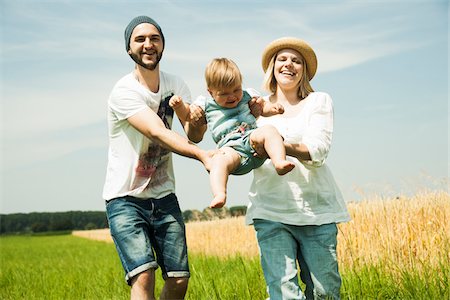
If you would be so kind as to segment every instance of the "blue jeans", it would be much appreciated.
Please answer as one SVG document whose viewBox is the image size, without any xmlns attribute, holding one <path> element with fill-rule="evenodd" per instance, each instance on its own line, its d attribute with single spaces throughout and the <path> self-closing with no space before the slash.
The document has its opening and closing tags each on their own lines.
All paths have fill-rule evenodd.
<svg viewBox="0 0 450 300">
<path fill-rule="evenodd" d="M 261 257 L 261 263 L 269 295 L 271 300 L 292 299 L 310 299 L 340 299 L 341 278 L 339 273 L 336 253 L 337 239 L 337 227 L 335 223 L 320 225 L 297 226 L 259 219 L 254 219 L 254 227 L 256 231 Z M 299 286 L 298 277 L 297 261 L 300 268 L 300 277 L 306 286 L 304 294 Z"/>
<path fill-rule="evenodd" d="M 129 196 L 114 199 L 106 203 L 106 210 L 112 237 L 126 274 L 125 279 L 129 285 L 133 276 L 150 269 L 161 267 L 163 278 L 174 277 L 190 277 L 189 271 L 185 231 L 182 215 L 177 198 L 173 193 L 160 199 L 139 199 Z"/>
</svg>

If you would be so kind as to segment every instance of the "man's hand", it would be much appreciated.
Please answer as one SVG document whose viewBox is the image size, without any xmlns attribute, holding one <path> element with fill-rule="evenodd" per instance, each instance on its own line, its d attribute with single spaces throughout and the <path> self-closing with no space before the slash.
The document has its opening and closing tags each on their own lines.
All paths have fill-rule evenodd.
<svg viewBox="0 0 450 300">
<path fill-rule="evenodd" d="M 190 118 L 190 123 L 195 126 L 207 125 L 206 124 L 206 119 L 204 110 L 200 107 L 194 104 L 191 104 L 190 106 L 190 110 L 189 114 Z"/>
<path fill-rule="evenodd" d="M 216 149 L 212 150 L 205 150 L 205 155 L 206 156 L 202 157 L 201 161 L 208 172 L 209 173 L 211 169 L 212 165 L 212 159 L 216 154 L 220 153 L 220 149 Z"/>
</svg>

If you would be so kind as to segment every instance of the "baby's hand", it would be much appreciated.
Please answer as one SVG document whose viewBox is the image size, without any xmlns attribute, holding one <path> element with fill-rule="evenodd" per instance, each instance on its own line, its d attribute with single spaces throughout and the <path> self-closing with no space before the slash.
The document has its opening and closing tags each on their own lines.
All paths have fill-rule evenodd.
<svg viewBox="0 0 450 300">
<path fill-rule="evenodd" d="M 263 112 L 262 116 L 267 117 L 273 116 L 279 114 L 283 114 L 284 112 L 284 108 L 281 104 L 277 103 L 264 102 Z"/>
<path fill-rule="evenodd" d="M 169 106 L 173 108 L 174 109 L 178 108 L 179 107 L 183 104 L 183 101 L 181 97 L 177 95 L 175 95 L 171 97 L 169 101 Z"/>
</svg>

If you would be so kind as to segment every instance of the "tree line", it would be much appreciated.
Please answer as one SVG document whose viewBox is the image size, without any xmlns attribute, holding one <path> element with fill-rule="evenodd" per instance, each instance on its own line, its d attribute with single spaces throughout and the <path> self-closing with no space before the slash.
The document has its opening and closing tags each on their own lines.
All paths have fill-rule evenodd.
<svg viewBox="0 0 450 300">
<path fill-rule="evenodd" d="M 31 233 L 36 233 L 54 231 L 89 230 L 96 229 L 108 228 L 108 223 L 105 211 L 69 211 L 67 212 L 40 212 L 28 213 L 0 214 L 0 234 Z M 204 221 L 216 219 L 220 219 L 245 215 L 246 211 L 246 206 L 236 206 L 231 208 L 211 209 L 206 207 L 203 211 L 195 210 L 189 210 L 183 211 L 183 218 L 185 222 L 198 221 Z"/>
</svg>

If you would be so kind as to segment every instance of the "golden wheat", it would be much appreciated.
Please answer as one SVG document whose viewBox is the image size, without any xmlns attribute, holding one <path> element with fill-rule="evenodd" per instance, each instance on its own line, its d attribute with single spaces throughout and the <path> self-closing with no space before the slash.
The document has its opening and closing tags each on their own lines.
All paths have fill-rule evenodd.
<svg viewBox="0 0 450 300">
<path fill-rule="evenodd" d="M 208 221 L 190 222 L 186 224 L 186 230 L 188 249 L 192 252 L 223 257 L 236 255 L 249 256 L 253 256 L 258 255 L 258 250 L 256 238 L 253 226 L 245 226 L 244 217 L 236 217 L 224 219 Z"/>
<path fill-rule="evenodd" d="M 353 220 L 339 225 L 338 246 L 338 255 L 340 263 L 344 268 L 352 268 L 369 264 L 383 264 L 390 268 L 420 269 L 422 265 L 429 266 L 435 266 L 442 263 L 449 264 L 450 260 L 450 195 L 445 192 L 427 192 L 410 198 L 384 199 L 372 199 L 356 203 L 347 204 Z M 198 253 L 223 257 L 238 255 L 253 257 L 258 255 L 258 248 L 253 227 L 244 225 L 244 217 L 239 217 L 219 220 L 186 223 L 186 228 L 188 245 L 190 253 Z M 76 231 L 75 235 L 101 240 L 111 241 L 108 230 Z"/>
<path fill-rule="evenodd" d="M 112 242 L 112 238 L 110 234 L 110 230 L 108 229 L 96 229 L 94 230 L 80 230 L 72 231 L 72 235 L 84 238 L 101 241 Z"/>
<path fill-rule="evenodd" d="M 338 254 L 343 265 L 349 267 L 363 265 L 370 262 L 371 264 L 390 262 L 392 266 L 417 268 L 427 262 L 426 266 L 435 266 L 444 261 L 450 263 L 450 225 L 449 221 L 450 211 L 450 197 L 448 193 L 442 192 L 419 194 L 409 198 L 399 198 L 390 200 L 374 199 L 348 205 L 352 218 L 350 222 L 340 225 L 339 245 Z"/>
</svg>

